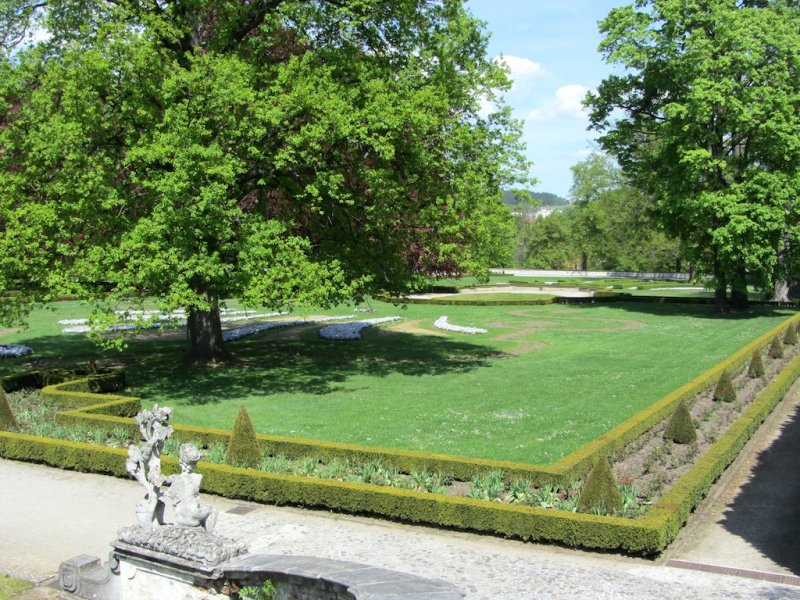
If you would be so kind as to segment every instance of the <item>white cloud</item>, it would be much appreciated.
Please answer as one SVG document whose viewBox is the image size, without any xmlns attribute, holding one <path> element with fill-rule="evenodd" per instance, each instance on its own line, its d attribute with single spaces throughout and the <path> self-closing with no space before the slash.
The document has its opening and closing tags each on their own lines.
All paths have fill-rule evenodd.
<svg viewBox="0 0 800 600">
<path fill-rule="evenodd" d="M 537 77 L 541 77 L 547 74 L 546 70 L 538 63 L 529 59 L 512 55 L 502 55 L 494 58 L 494 62 L 498 64 L 505 64 L 509 70 L 509 76 L 513 83 L 511 90 L 513 92 L 528 87 Z"/>
<path fill-rule="evenodd" d="M 581 103 L 589 89 L 579 84 L 570 84 L 561 87 L 556 90 L 554 96 L 542 106 L 533 109 L 527 114 L 527 119 L 531 121 L 540 121 L 560 117 L 565 117 L 575 119 L 587 119 L 588 113 Z"/>
<path fill-rule="evenodd" d="M 578 84 L 571 84 L 559 88 L 556 92 L 556 104 L 555 108 L 557 113 L 563 115 L 581 119 L 587 117 L 587 112 L 581 103 L 589 90 L 585 87 Z"/>
</svg>

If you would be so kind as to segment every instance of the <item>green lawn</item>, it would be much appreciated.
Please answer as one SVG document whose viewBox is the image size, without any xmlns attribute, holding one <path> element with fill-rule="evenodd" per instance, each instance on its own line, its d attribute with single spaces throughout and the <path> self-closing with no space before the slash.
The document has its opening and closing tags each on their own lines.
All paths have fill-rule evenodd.
<svg viewBox="0 0 800 600">
<path fill-rule="evenodd" d="M 55 312 L 35 312 L 30 330 L 0 336 L 0 343 L 24 342 L 35 348 L 37 361 L 61 363 L 98 357 L 127 364 L 131 394 L 174 407 L 176 423 L 230 428 L 240 405 L 246 406 L 259 432 L 264 433 L 536 463 L 551 463 L 578 448 L 702 372 L 790 315 L 790 311 L 759 308 L 740 316 L 714 317 L 709 306 L 677 305 L 569 305 L 484 307 L 411 305 L 405 309 L 374 301 L 375 313 L 356 317 L 403 316 L 400 322 L 366 330 L 362 341 L 326 341 L 318 337 L 316 328 L 273 331 L 229 344 L 237 362 L 223 369 L 192 369 L 183 361 L 184 341 L 180 334 L 171 341 L 132 341 L 125 352 L 101 354 L 79 335 L 60 335 L 57 320 L 86 314 L 78 303 L 58 303 Z M 433 320 L 445 314 L 453 324 L 488 328 L 487 335 L 444 334 L 432 328 Z M 19 370 L 26 359 L 4 359 L 0 371 Z M 343 307 L 331 312 L 352 314 L 352 308 Z"/>
</svg>

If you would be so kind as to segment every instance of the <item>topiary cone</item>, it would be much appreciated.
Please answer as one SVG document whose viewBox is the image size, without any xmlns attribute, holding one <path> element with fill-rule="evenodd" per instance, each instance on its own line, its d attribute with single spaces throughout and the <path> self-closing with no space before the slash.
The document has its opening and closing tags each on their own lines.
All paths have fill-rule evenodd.
<svg viewBox="0 0 800 600">
<path fill-rule="evenodd" d="M 756 348 L 753 352 L 748 370 L 748 376 L 751 378 L 758 378 L 763 377 L 765 372 L 763 362 L 760 353 Z"/>
<path fill-rule="evenodd" d="M 241 406 L 238 412 L 227 449 L 225 460 L 226 464 L 238 466 L 256 467 L 260 464 L 262 457 L 261 449 L 258 443 L 253 425 L 248 413 L 244 406 Z"/>
<path fill-rule="evenodd" d="M 713 399 L 716 401 L 731 402 L 736 401 L 736 393 L 727 369 L 724 369 L 714 391 L 714 395 Z"/>
<path fill-rule="evenodd" d="M 798 340 L 797 332 L 796 328 L 791 324 L 786 330 L 783 340 L 783 345 L 793 345 L 797 344 Z"/>
<path fill-rule="evenodd" d="M 773 340 L 768 351 L 768 356 L 774 359 L 783 358 L 784 352 L 783 344 L 781 342 L 780 338 L 776 335 Z"/>
<path fill-rule="evenodd" d="M 685 402 L 681 402 L 672 415 L 666 427 L 663 435 L 664 439 L 672 441 L 679 444 L 687 444 L 696 441 L 697 437 L 697 433 L 690 414 Z"/>
<path fill-rule="evenodd" d="M 0 430 L 11 431 L 18 431 L 19 428 L 7 397 L 1 385 L 0 388 Z"/>
<path fill-rule="evenodd" d="M 606 458 L 597 461 L 589 473 L 580 495 L 577 510 L 584 513 L 595 512 L 610 514 L 621 511 L 624 503 L 616 479 Z"/>
</svg>

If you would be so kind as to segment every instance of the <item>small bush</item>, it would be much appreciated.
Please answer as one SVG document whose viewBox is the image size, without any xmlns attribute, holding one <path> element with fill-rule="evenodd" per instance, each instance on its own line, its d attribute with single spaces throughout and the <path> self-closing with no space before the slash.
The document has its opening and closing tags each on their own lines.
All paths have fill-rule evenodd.
<svg viewBox="0 0 800 600">
<path fill-rule="evenodd" d="M 578 512 L 587 513 L 613 514 L 622 510 L 623 506 L 623 500 L 618 486 L 607 459 L 603 458 L 597 461 L 589 473 L 581 493 L 577 508 Z"/>
<path fill-rule="evenodd" d="M 19 428 L 4 390 L 0 386 L 0 430 L 11 431 L 18 431 Z"/>
<path fill-rule="evenodd" d="M 791 325 L 786 329 L 783 339 L 783 345 L 793 345 L 797 344 L 798 340 L 797 330 L 796 330 L 795 326 Z"/>
<path fill-rule="evenodd" d="M 716 401 L 729 402 L 734 402 L 736 399 L 736 392 L 734 388 L 729 374 L 726 368 L 722 373 L 714 391 L 714 395 L 713 399 Z"/>
<path fill-rule="evenodd" d="M 697 435 L 691 416 L 685 402 L 681 402 L 672 415 L 664 431 L 664 438 L 679 444 L 687 444 L 696 441 Z"/>
<path fill-rule="evenodd" d="M 783 358 L 784 354 L 784 348 L 779 336 L 776 335 L 773 339 L 768 351 L 768 357 L 775 359 Z"/>
<path fill-rule="evenodd" d="M 760 353 L 758 349 L 754 349 L 752 355 L 750 363 L 748 370 L 748 376 L 751 378 L 759 378 L 764 376 L 765 372 L 763 362 Z"/>
<path fill-rule="evenodd" d="M 260 464 L 262 459 L 261 451 L 252 422 L 244 406 L 241 406 L 237 415 L 225 457 L 225 463 L 230 465 L 243 466 L 254 468 Z"/>
</svg>

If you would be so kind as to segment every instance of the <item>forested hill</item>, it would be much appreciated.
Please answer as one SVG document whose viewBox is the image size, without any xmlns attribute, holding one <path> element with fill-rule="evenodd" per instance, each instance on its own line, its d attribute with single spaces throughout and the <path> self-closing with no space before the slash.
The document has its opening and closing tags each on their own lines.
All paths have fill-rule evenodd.
<svg viewBox="0 0 800 600">
<path fill-rule="evenodd" d="M 533 199 L 541 203 L 542 206 L 563 206 L 569 203 L 567 199 L 552 193 L 542 192 L 530 192 Z M 511 191 L 505 191 L 503 197 L 503 203 L 513 208 L 519 205 L 520 202 L 516 199 Z"/>
</svg>

